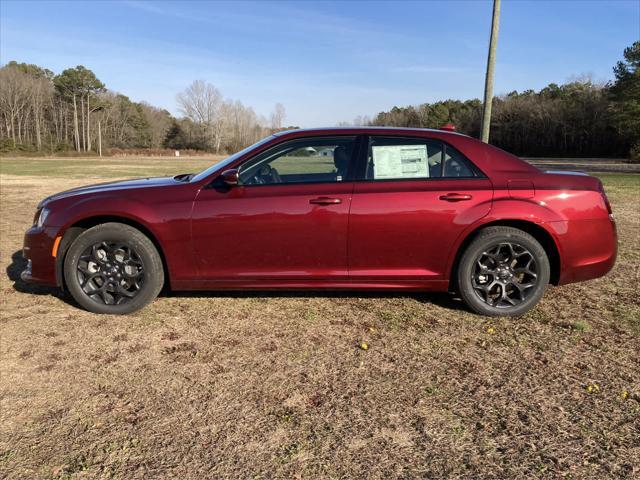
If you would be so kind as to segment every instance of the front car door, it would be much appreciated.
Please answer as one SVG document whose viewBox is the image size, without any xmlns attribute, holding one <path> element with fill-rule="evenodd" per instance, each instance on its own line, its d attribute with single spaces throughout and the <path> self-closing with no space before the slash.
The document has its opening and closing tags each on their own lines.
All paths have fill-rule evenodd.
<svg viewBox="0 0 640 480">
<path fill-rule="evenodd" d="M 357 152 L 358 138 L 354 136 L 304 138 L 285 141 L 245 161 L 239 167 L 239 186 L 225 188 L 214 181 L 210 187 L 202 189 L 195 200 L 192 222 L 194 252 L 198 267 L 199 280 L 207 282 L 209 287 L 257 287 L 282 286 L 301 287 L 348 282 L 347 261 L 347 236 L 348 218 L 354 183 L 349 179 L 351 160 Z"/>
<path fill-rule="evenodd" d="M 417 288 L 442 287 L 448 277 L 447 263 L 452 247 L 465 228 L 489 213 L 493 195 L 492 183 L 466 158 L 452 146 L 437 139 L 384 136 L 370 136 L 362 181 L 356 182 L 352 201 L 349 231 L 349 272 L 353 286 L 413 287 Z"/>
</svg>

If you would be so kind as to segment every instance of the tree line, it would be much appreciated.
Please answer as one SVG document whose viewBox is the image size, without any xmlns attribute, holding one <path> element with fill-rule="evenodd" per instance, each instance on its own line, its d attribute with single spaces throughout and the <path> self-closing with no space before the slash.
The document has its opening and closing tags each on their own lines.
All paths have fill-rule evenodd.
<svg viewBox="0 0 640 480">
<path fill-rule="evenodd" d="M 595 83 L 588 78 L 578 79 L 562 85 L 552 84 L 538 91 L 513 92 L 493 99 L 490 143 L 521 156 L 596 157 L 623 157 L 640 161 L 640 40 L 624 50 L 624 60 L 619 61 L 613 69 L 615 78 L 613 82 L 604 84 Z M 388 111 L 379 113 L 371 120 L 359 118 L 353 123 L 383 126 L 438 128 L 447 123 L 453 123 L 458 131 L 476 137 L 480 135 L 482 112 L 482 102 L 478 99 L 464 101 L 448 100 L 405 107 L 394 107 Z"/>
<path fill-rule="evenodd" d="M 80 65 L 57 74 L 40 66 L 12 61 L 0 68 L 0 152 L 20 150 L 52 153 L 64 151 L 95 152 L 101 148 L 140 149 L 166 148 L 202 150 L 216 153 L 234 152 L 283 127 L 286 115 L 284 106 L 276 104 L 268 120 L 238 100 L 225 99 L 215 86 L 200 80 L 194 82 L 176 97 L 180 117 L 176 118 L 167 111 L 142 102 L 134 102 L 124 95 L 107 89 L 92 71 Z M 494 98 L 490 143 L 522 156 L 599 157 L 626 157 L 640 160 L 640 40 L 624 50 L 624 58 L 614 66 L 614 82 L 603 84 L 583 78 L 560 85 L 552 84 L 538 91 L 513 92 Z M 468 100 L 447 100 L 406 107 L 394 107 L 389 111 L 378 113 L 372 120 L 367 117 L 357 117 L 354 124 L 362 125 L 438 128 L 452 122 L 460 132 L 476 137 L 480 134 L 482 103 L 479 99 Z"/>
<path fill-rule="evenodd" d="M 67 69 L 56 75 L 51 70 L 35 65 L 12 61 L 0 68 L 0 152 L 19 151 L 53 153 L 68 151 L 85 152 L 97 152 L 102 149 L 159 149 L 163 148 L 201 150 L 217 153 L 237 151 L 282 128 L 286 114 L 283 104 L 276 104 L 269 120 L 257 115 L 253 109 L 236 100 L 225 99 L 214 86 L 203 81 L 196 81 L 176 97 L 179 111 L 183 117 L 176 118 L 167 111 L 142 102 L 134 102 L 124 95 L 107 89 L 91 70 L 81 65 Z"/>
</svg>

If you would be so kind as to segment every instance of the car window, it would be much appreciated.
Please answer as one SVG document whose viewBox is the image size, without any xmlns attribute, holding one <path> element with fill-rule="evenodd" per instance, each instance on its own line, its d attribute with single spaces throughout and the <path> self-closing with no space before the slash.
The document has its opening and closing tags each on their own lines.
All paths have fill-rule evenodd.
<svg viewBox="0 0 640 480">
<path fill-rule="evenodd" d="M 438 140 L 428 139 L 388 137 L 370 137 L 366 173 L 366 179 L 371 180 L 404 179 L 422 179 L 446 177 L 475 177 L 475 172 L 465 157 L 452 147 Z"/>
<path fill-rule="evenodd" d="M 332 138 L 317 138 L 291 141 L 277 146 L 251 160 L 242 164 L 239 171 L 240 183 L 244 185 L 267 185 L 274 184 L 340 182 L 346 180 L 355 148 L 355 137 L 334 137 Z"/>
<path fill-rule="evenodd" d="M 459 152 L 448 144 L 445 149 L 445 153 L 444 157 L 445 161 L 443 176 L 446 177 L 472 177 L 476 176 L 471 166 L 466 158 Z"/>
<path fill-rule="evenodd" d="M 190 180 L 192 182 L 198 182 L 204 179 L 216 171 L 223 171 L 226 167 L 234 162 L 239 158 L 253 150 L 273 140 L 276 136 L 271 135 L 250 146 L 209 167 L 201 172 L 193 176 Z"/>
<path fill-rule="evenodd" d="M 401 179 L 413 179 L 437 177 L 441 176 L 442 154 L 442 142 L 425 139 L 400 138 L 386 137 L 371 137 L 369 144 L 366 178 L 372 180 Z"/>
</svg>

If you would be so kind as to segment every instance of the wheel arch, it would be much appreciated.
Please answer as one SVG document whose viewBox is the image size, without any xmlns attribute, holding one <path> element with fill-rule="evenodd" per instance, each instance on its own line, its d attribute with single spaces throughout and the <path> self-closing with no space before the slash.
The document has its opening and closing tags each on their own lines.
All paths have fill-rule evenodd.
<svg viewBox="0 0 640 480">
<path fill-rule="evenodd" d="M 460 260 L 464 252 L 468 246 L 482 230 L 489 227 L 500 226 L 506 226 L 519 229 L 533 236 L 543 247 L 548 257 L 550 265 L 550 275 L 549 282 L 554 285 L 558 284 L 560 278 L 561 266 L 561 260 L 558 247 L 553 237 L 544 227 L 539 224 L 525 220 L 509 219 L 501 219 L 482 224 L 467 234 L 457 250 L 450 271 L 449 286 L 450 290 L 454 290 L 457 286 L 457 273 Z"/>
<path fill-rule="evenodd" d="M 150 239 L 156 248 L 161 258 L 164 271 L 164 285 L 163 289 L 171 289 L 170 276 L 165 254 L 162 247 L 155 234 L 145 225 L 133 219 L 124 216 L 112 215 L 96 215 L 77 220 L 66 228 L 59 245 L 56 257 L 56 282 L 62 289 L 66 290 L 63 271 L 64 267 L 64 259 L 69 248 L 75 239 L 84 231 L 95 226 L 106 223 L 120 223 L 125 224 L 138 230 Z"/>
</svg>

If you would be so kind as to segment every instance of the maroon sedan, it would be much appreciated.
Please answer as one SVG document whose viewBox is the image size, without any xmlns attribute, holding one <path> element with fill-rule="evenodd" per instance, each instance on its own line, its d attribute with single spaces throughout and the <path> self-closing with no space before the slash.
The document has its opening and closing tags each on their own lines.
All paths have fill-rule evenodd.
<svg viewBox="0 0 640 480">
<path fill-rule="evenodd" d="M 558 285 L 600 277 L 610 271 L 616 258 L 617 238 L 612 212 L 600 181 L 587 175 L 565 172 L 544 172 L 510 154 L 465 135 L 437 130 L 377 128 L 335 128 L 289 131 L 273 135 L 198 174 L 115 182 L 70 190 L 42 200 L 23 246 L 29 267 L 22 273 L 22 280 L 65 288 L 82 307 L 97 313 L 126 314 L 150 303 L 164 286 L 173 290 L 366 289 L 417 291 L 457 291 L 471 310 L 484 315 L 521 315 L 537 304 L 549 283 Z"/>
</svg>

